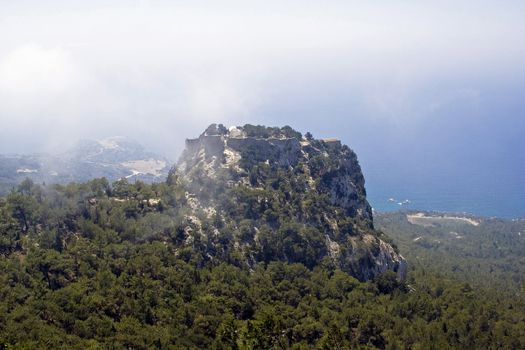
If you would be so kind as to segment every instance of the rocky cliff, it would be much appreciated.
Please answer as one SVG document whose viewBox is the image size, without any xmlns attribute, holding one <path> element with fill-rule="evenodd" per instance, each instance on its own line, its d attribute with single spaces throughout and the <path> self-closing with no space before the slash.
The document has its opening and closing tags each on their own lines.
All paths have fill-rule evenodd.
<svg viewBox="0 0 525 350">
<path fill-rule="evenodd" d="M 226 129 L 223 125 L 212 124 L 199 138 L 186 140 L 186 148 L 177 164 L 170 173 L 168 181 L 181 183 L 187 190 L 186 197 L 190 211 L 186 216 L 187 224 L 183 234 L 187 244 L 205 240 L 209 247 L 208 255 L 213 259 L 234 252 L 240 262 L 252 266 L 273 260 L 300 262 L 310 267 L 322 264 L 328 264 L 350 273 L 361 280 L 367 280 L 387 270 L 394 270 L 402 280 L 406 275 L 406 261 L 393 247 L 383 240 L 383 234 L 374 229 L 371 207 L 367 201 L 363 176 L 355 153 L 336 139 L 316 140 L 308 132 L 304 137 L 290 127 L 276 128 L 248 125 Z M 210 232 L 210 228 L 202 229 L 202 220 L 213 223 L 214 237 L 206 237 L 205 232 Z"/>
</svg>

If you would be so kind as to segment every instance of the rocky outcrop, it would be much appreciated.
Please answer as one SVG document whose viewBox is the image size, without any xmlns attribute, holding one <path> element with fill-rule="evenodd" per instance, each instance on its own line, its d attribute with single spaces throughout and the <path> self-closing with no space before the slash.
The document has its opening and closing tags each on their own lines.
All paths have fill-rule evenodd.
<svg viewBox="0 0 525 350">
<path fill-rule="evenodd" d="M 355 153 L 336 139 L 316 140 L 309 135 L 305 137 L 288 127 L 276 128 L 248 125 L 226 129 L 223 125 L 212 124 L 196 139 L 188 139 L 181 158 L 170 174 L 171 181 L 180 181 L 186 184 L 193 206 L 193 214 L 212 208 L 222 222 L 230 222 L 233 228 L 239 228 L 239 221 L 249 221 L 254 233 L 231 237 L 230 246 L 244 252 L 248 263 L 255 264 L 269 254 L 257 255 L 260 251 L 275 251 L 275 259 L 286 259 L 292 262 L 302 257 L 285 248 L 264 247 L 269 241 L 278 246 L 281 238 L 288 243 L 287 231 L 283 227 L 291 223 L 298 225 L 295 246 L 309 245 L 318 238 L 322 243 L 316 245 L 315 258 L 319 264 L 326 256 L 336 266 L 365 281 L 387 270 L 396 271 L 402 280 L 406 273 L 406 261 L 391 246 L 380 238 L 381 233 L 374 230 L 371 207 L 367 201 L 363 175 Z M 224 188 L 232 190 L 232 197 L 241 190 L 255 195 L 249 199 L 254 200 L 259 212 L 234 217 L 220 206 L 226 205 L 217 193 L 222 193 Z M 261 227 L 270 228 L 270 237 L 265 241 L 258 232 Z M 286 208 L 287 218 L 271 218 L 280 215 L 278 207 Z M 243 207 L 245 203 L 236 203 Z"/>
<path fill-rule="evenodd" d="M 386 272 L 388 270 L 396 271 L 400 279 L 404 279 L 406 277 L 407 269 L 407 264 L 404 258 L 395 251 L 391 245 L 376 237 L 371 234 L 365 234 L 364 236 L 360 237 L 362 244 L 353 241 L 352 247 L 356 250 L 352 251 L 363 257 L 361 260 L 357 260 L 357 264 L 355 264 L 355 260 L 351 256 L 344 257 L 347 259 L 354 262 L 352 265 L 352 273 L 362 280 L 368 280 L 379 274 Z"/>
</svg>

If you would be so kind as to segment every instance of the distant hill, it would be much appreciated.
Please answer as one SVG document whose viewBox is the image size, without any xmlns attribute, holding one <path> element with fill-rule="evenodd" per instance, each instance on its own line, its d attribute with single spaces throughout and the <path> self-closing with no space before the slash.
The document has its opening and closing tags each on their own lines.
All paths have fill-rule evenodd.
<svg viewBox="0 0 525 350">
<path fill-rule="evenodd" d="M 101 140 L 82 140 L 73 147 L 57 154 L 5 155 L 0 155 L 0 194 L 4 194 L 26 178 L 30 178 L 37 183 L 54 183 L 83 182 L 95 178 L 105 177 L 110 181 L 114 181 L 123 177 L 133 180 L 141 180 L 147 182 L 164 181 L 169 171 L 170 161 L 166 158 L 145 150 L 143 146 L 133 140 L 123 137 L 112 137 Z"/>
</svg>

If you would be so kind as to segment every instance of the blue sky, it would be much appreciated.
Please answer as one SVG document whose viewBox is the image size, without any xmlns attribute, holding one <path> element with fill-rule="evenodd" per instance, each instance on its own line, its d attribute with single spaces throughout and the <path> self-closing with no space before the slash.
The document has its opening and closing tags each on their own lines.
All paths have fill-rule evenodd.
<svg viewBox="0 0 525 350">
<path fill-rule="evenodd" d="M 385 170 L 393 182 L 417 176 L 419 181 L 441 169 L 449 169 L 449 173 L 488 182 L 505 178 L 508 186 L 522 187 L 524 170 L 525 92 L 525 3 L 521 1 L 328 1 L 324 2 L 302 1 L 127 1 L 21 1 L 0 1 L 0 152 L 5 153 L 39 151 L 55 148 L 83 137 L 130 136 L 174 159 L 180 153 L 184 138 L 198 135 L 209 123 L 289 125 L 318 136 L 337 136 L 357 151 L 370 184 L 375 186 Z"/>
</svg>

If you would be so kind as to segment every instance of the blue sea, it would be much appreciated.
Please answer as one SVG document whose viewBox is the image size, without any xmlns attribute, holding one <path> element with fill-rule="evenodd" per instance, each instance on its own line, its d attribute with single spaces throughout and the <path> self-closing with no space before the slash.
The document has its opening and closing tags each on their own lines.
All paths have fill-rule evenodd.
<svg viewBox="0 0 525 350">
<path fill-rule="evenodd" d="M 445 166 L 441 163 L 434 167 L 428 165 L 433 163 L 431 158 L 426 162 L 427 166 L 416 166 L 406 163 L 401 165 L 391 162 L 368 162 L 364 158 L 361 162 L 366 181 L 367 197 L 373 208 L 378 211 L 390 211 L 405 209 L 466 213 L 478 216 L 509 218 L 525 218 L 525 171 L 512 166 L 508 166 L 485 164 L 485 167 L 468 166 Z"/>
</svg>

